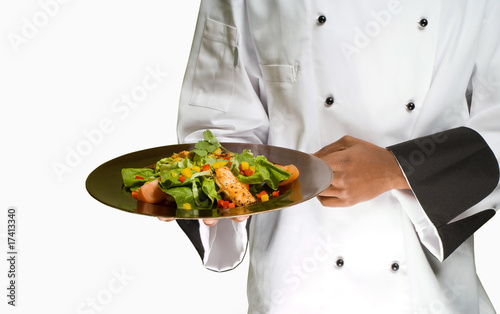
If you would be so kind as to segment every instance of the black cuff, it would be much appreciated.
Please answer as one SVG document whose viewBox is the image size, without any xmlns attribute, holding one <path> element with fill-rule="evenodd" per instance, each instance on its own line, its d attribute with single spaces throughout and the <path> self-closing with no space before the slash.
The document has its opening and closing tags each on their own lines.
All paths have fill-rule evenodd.
<svg viewBox="0 0 500 314">
<path fill-rule="evenodd" d="M 432 135 L 419 138 L 388 147 L 398 161 L 417 199 L 431 221 L 438 230 L 445 249 L 446 257 L 493 215 L 475 215 L 473 219 L 460 221 L 460 228 L 456 223 L 448 225 L 450 221 L 485 198 L 497 187 L 499 178 L 499 167 L 496 157 L 479 133 L 467 127 L 460 127 Z"/>
</svg>

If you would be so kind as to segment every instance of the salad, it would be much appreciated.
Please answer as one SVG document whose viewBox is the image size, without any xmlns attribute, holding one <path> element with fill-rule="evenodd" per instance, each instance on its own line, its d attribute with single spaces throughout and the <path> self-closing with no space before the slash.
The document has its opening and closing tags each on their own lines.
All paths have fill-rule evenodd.
<svg viewBox="0 0 500 314">
<path fill-rule="evenodd" d="M 271 163 L 263 155 L 255 156 L 249 149 L 239 153 L 233 153 L 224 148 L 209 129 L 203 132 L 204 139 L 195 144 L 194 149 L 190 151 L 183 151 L 161 159 L 151 168 L 124 168 L 121 172 L 124 186 L 134 198 L 147 203 L 160 203 L 164 202 L 174 204 L 179 208 L 188 210 L 192 209 L 229 208 L 248 205 L 258 202 L 267 202 L 270 198 L 279 196 L 278 186 L 289 184 L 296 180 L 299 174 L 298 169 L 293 165 L 284 166 Z"/>
</svg>

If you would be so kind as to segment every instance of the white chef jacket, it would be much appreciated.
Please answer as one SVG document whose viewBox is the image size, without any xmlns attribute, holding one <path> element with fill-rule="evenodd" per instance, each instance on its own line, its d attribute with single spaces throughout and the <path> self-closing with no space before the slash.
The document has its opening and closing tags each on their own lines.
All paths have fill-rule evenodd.
<svg viewBox="0 0 500 314">
<path fill-rule="evenodd" d="M 206 267 L 218 271 L 230 270 L 238 265 L 249 249 L 250 265 L 248 283 L 249 313 L 496 313 L 475 272 L 472 233 L 495 214 L 500 202 L 498 183 L 498 158 L 500 154 L 500 1 L 496 0 L 384 0 L 361 1 L 317 0 L 202 0 L 198 21 L 180 100 L 178 130 L 179 142 L 194 142 L 202 138 L 203 129 L 211 129 L 221 142 L 263 143 L 312 153 L 348 134 L 389 149 L 397 159 L 411 187 L 411 191 L 389 191 L 372 200 L 346 208 L 325 208 L 316 199 L 286 209 L 252 216 L 245 224 L 222 220 L 212 228 L 196 221 L 178 222 L 194 243 Z"/>
</svg>

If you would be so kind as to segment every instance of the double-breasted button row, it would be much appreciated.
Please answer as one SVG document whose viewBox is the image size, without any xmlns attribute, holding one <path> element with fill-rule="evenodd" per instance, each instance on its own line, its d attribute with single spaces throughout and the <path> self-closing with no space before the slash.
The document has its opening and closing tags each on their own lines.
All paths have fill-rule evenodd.
<svg viewBox="0 0 500 314">
<path fill-rule="evenodd" d="M 429 23 L 427 19 L 426 18 L 422 18 L 418 23 L 421 28 L 423 28 L 427 27 Z M 317 18 L 317 20 L 318 24 L 322 24 L 326 23 L 327 19 L 325 15 L 319 15 Z"/>
<path fill-rule="evenodd" d="M 399 271 L 400 267 L 399 263 L 398 262 L 394 262 L 390 265 L 390 269 L 394 272 L 395 272 Z M 342 268 L 345 264 L 344 259 L 342 258 L 338 258 L 335 263 L 338 268 Z"/>
<path fill-rule="evenodd" d="M 335 100 L 333 96 L 329 96 L 325 99 L 324 104 L 326 107 L 330 107 L 334 104 Z M 405 105 L 405 106 L 408 111 L 413 111 L 416 107 L 415 103 L 411 101 Z"/>
<path fill-rule="evenodd" d="M 426 18 L 422 18 L 418 23 L 418 24 L 420 28 L 423 28 L 427 27 L 429 23 L 427 19 Z M 317 17 L 317 21 L 319 25 L 326 23 L 327 19 L 325 15 L 320 15 Z"/>
</svg>

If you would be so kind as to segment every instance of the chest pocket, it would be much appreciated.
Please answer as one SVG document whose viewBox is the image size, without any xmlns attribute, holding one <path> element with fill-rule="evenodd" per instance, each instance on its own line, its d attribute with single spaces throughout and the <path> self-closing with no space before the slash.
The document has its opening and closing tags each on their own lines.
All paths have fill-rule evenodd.
<svg viewBox="0 0 500 314">
<path fill-rule="evenodd" d="M 233 97 L 235 86 L 235 73 L 238 69 L 238 32 L 236 28 L 208 18 L 206 21 L 194 72 L 193 83 L 193 88 L 190 100 L 190 105 L 210 108 L 225 112 L 227 111 Z"/>
</svg>

